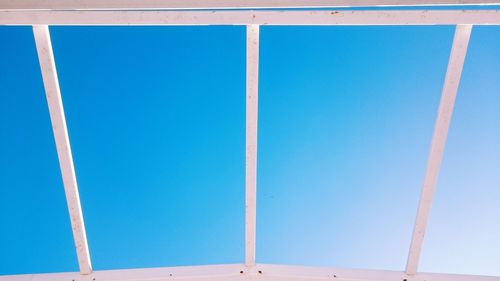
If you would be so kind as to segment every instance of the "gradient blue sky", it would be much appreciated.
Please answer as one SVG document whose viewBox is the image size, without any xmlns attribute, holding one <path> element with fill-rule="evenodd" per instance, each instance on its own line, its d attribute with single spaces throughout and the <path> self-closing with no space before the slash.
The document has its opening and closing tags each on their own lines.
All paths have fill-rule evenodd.
<svg viewBox="0 0 500 281">
<path fill-rule="evenodd" d="M 93 265 L 96 270 L 107 269 L 244 262 L 245 27 L 218 27 L 51 27 L 51 31 Z M 451 26 L 434 27 L 261 27 L 260 65 L 257 234 L 257 262 L 403 270 L 405 264 L 430 142 L 454 30 Z M 78 270 L 64 194 L 32 32 L 29 27 L 0 27 L 0 274 L 28 273 Z M 473 30 L 420 265 L 423 271 L 500 275 L 500 27 L 482 27 Z"/>
</svg>

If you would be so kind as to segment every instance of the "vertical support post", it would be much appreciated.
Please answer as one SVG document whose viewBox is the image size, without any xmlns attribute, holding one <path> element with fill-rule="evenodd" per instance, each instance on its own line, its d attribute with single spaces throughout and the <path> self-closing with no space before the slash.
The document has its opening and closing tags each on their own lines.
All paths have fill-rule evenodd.
<svg viewBox="0 0 500 281">
<path fill-rule="evenodd" d="M 259 55 L 259 25 L 247 25 L 247 32 L 246 69 L 246 169 L 245 188 L 246 192 L 245 213 L 245 266 L 250 267 L 255 266 L 256 214 L 256 193 L 257 171 L 257 140 L 258 108 L 258 77 Z"/>
<path fill-rule="evenodd" d="M 462 71 L 466 55 L 472 27 L 472 25 L 457 25 L 454 37 L 444 84 L 436 122 L 425 176 L 418 209 L 406 269 L 407 275 L 413 275 L 417 273 L 421 250 L 433 197 L 439 172 L 449 127 L 453 111 Z"/>
<path fill-rule="evenodd" d="M 47 100 L 58 156 L 66 197 L 75 245 L 81 274 L 90 274 L 92 271 L 90 257 L 82 212 L 74 167 L 62 101 L 54 58 L 48 26 L 44 25 L 41 26 L 33 26 L 34 36 Z"/>
</svg>

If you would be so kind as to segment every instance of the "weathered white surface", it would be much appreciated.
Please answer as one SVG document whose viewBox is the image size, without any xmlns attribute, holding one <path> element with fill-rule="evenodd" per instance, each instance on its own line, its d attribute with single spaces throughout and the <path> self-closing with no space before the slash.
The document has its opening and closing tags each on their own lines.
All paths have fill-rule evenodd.
<svg viewBox="0 0 500 281">
<path fill-rule="evenodd" d="M 436 5 L 489 5 L 500 4 L 499 0 L 306 0 L 247 0 L 243 1 L 239 0 L 118 0 L 23 0 L 21 1 L 6 1 L 0 2 L 0 10 L 15 9 L 38 10 L 91 10 L 112 9 L 119 10 L 142 9 L 238 9 L 261 8 L 315 8 L 338 7 L 395 6 L 413 6 Z"/>
<path fill-rule="evenodd" d="M 417 272 L 422 245 L 434 193 L 444 150 L 448 131 L 454 107 L 456 97 L 467 50 L 472 27 L 471 25 L 458 25 L 456 29 L 444 84 L 439 108 L 429 155 L 427 167 L 422 190 L 412 239 L 407 264 L 406 271 L 409 275 Z"/>
<path fill-rule="evenodd" d="M 256 199 L 257 171 L 257 144 L 258 122 L 258 85 L 259 63 L 259 25 L 249 25 L 247 29 L 246 71 L 246 176 L 245 183 L 246 195 L 245 210 L 246 214 L 245 219 L 245 262 L 246 266 L 250 267 L 255 265 L 255 260 L 256 220 Z"/>
<path fill-rule="evenodd" d="M 73 162 L 71 150 L 62 101 L 52 48 L 48 26 L 34 26 L 33 29 L 46 95 L 59 161 L 66 197 L 77 255 L 81 274 L 88 274 L 92 271 L 84 223 Z"/>
<path fill-rule="evenodd" d="M 157 268 L 96 271 L 89 275 L 81 275 L 76 272 L 70 273 L 37 274 L 0 276 L 0 281 L 117 281 L 170 281 L 174 280 L 195 281 L 247 281 L 251 280 L 274 281 L 311 281 L 316 280 L 325 281 L 329 280 L 346 281 L 401 281 L 405 280 L 410 281 L 500 281 L 500 277 L 423 273 L 408 277 L 404 272 L 376 270 L 350 269 L 295 266 L 259 264 L 250 269 L 242 264 L 233 264 L 231 265 L 221 265 Z"/>
<path fill-rule="evenodd" d="M 0 25 L 137 25 L 249 25 L 253 24 L 264 25 L 445 25 L 468 24 L 482 25 L 489 24 L 500 25 L 500 10 L 442 10 L 428 11 L 413 10 L 399 11 L 395 10 L 389 11 L 332 11 L 323 10 L 317 11 L 243 11 L 238 11 L 0 11 Z"/>
</svg>

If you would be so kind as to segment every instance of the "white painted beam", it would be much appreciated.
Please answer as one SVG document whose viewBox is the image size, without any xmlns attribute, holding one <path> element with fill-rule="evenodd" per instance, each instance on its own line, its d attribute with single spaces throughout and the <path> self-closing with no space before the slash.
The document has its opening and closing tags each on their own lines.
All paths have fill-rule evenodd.
<svg viewBox="0 0 500 281">
<path fill-rule="evenodd" d="M 431 273 L 420 273 L 410 276 L 401 271 L 332 268 L 261 264 L 256 264 L 254 268 L 249 269 L 242 264 L 191 266 L 117 270 L 95 271 L 89 275 L 81 275 L 75 272 L 71 273 L 56 273 L 0 276 L 0 281 L 118 281 L 218 281 L 332 281 L 401 281 L 405 280 L 410 281 L 500 281 L 500 277 L 471 275 L 466 275 Z"/>
<path fill-rule="evenodd" d="M 403 11 L 393 10 L 384 11 L 380 10 L 370 11 L 363 10 L 351 11 L 318 10 L 314 11 L 259 11 L 238 11 L 30 11 L 0 11 L 0 25 L 249 25 L 253 24 L 264 25 L 452 25 L 463 24 L 486 25 L 500 25 L 500 10 L 407 10 Z"/>
<path fill-rule="evenodd" d="M 248 0 L 244 1 L 238 0 L 123 0 L 119 1 L 113 0 L 25 0 L 21 1 L 6 1 L 0 2 L 0 10 L 117 10 L 168 9 L 259 9 L 282 8 L 311 8 L 346 7 L 376 7 L 421 6 L 444 6 L 483 5 L 491 5 L 500 4 L 499 0 L 306 0 Z"/>
<path fill-rule="evenodd" d="M 76 272 L 60 273 L 38 274 L 0 276 L 0 281 L 143 281 L 182 280 L 186 281 L 203 280 L 243 280 L 242 276 L 248 274 L 245 267 L 241 264 L 231 264 L 229 265 L 216 265 L 194 266 L 167 267 L 159 268 L 152 268 L 130 269 L 116 270 L 94 271 L 88 275 L 82 275 Z"/>
<path fill-rule="evenodd" d="M 50 37 L 48 26 L 34 26 L 33 29 L 44 86 L 52 125 L 58 156 L 66 197 L 73 234 L 81 274 L 90 274 L 92 271 L 83 217 L 81 207 L 71 150 L 64 112 L 52 47 Z"/>
<path fill-rule="evenodd" d="M 451 51 L 440 103 L 432 141 L 422 190 L 412 239 L 407 263 L 406 272 L 411 275 L 416 274 L 418 266 L 427 223 L 442 159 L 449 127 L 453 111 L 462 71 L 466 55 L 472 27 L 471 25 L 457 25 Z"/>
<path fill-rule="evenodd" d="M 411 276 L 401 271 L 378 270 L 364 269 L 352 269 L 329 267 L 319 267 L 297 266 L 283 265 L 257 264 L 256 269 L 256 275 L 261 275 L 264 280 L 290 280 L 304 281 L 308 280 L 341 281 L 427 281 L 500 281 L 500 276 L 459 275 L 455 274 L 429 273 L 420 273 Z"/>
<path fill-rule="evenodd" d="M 245 188 L 246 192 L 245 213 L 245 265 L 251 267 L 255 265 L 256 231 L 256 197 L 257 175 L 257 144 L 258 122 L 258 84 L 259 62 L 259 25 L 247 25 L 246 72 L 246 167 Z"/>
</svg>

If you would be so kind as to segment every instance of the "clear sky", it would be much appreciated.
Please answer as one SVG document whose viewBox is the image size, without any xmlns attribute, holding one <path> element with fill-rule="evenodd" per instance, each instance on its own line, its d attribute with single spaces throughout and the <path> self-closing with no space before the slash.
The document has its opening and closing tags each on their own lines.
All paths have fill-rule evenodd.
<svg viewBox="0 0 500 281">
<path fill-rule="evenodd" d="M 109 269 L 244 262 L 245 63 L 245 27 L 206 27 L 54 27 L 50 29 L 71 141 L 93 267 L 97 270 Z M 261 27 L 259 105 L 257 237 L 257 262 L 400 270 L 404 268 L 454 29 L 450 26 L 433 27 Z M 78 270 L 66 204 L 32 32 L 29 27 L 0 27 L 0 274 L 31 273 Z M 422 254 L 421 271 L 500 275 L 500 27 L 474 27 Z"/>
</svg>

